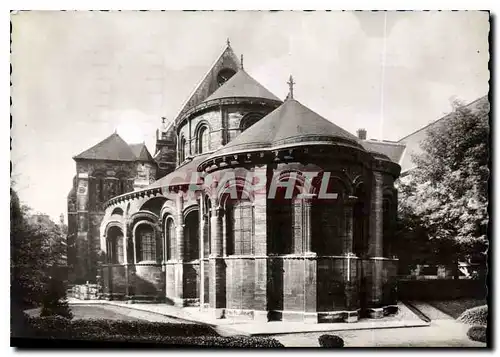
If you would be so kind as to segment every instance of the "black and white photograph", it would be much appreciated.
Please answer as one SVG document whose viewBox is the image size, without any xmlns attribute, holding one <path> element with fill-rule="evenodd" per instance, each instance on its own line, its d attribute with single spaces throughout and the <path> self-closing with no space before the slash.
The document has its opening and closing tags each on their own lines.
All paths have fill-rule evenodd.
<svg viewBox="0 0 500 357">
<path fill-rule="evenodd" d="M 255 11 L 10 10 L 10 347 L 87 348 L 297 348 L 491 348 L 491 274 L 492 104 L 491 48 L 492 14 L 488 9 L 463 11 Z"/>
</svg>

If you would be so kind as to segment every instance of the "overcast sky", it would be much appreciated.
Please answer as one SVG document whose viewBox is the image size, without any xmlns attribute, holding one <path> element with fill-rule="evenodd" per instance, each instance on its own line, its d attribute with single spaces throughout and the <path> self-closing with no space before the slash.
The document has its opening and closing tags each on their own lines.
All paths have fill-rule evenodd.
<svg viewBox="0 0 500 357">
<path fill-rule="evenodd" d="M 287 78 L 293 73 L 295 84 L 294 97 L 324 117 L 353 133 L 360 127 L 367 128 L 369 138 L 397 140 L 449 112 L 452 98 L 470 102 L 488 93 L 488 39 L 489 25 L 487 13 L 473 12 L 388 12 L 385 20 L 382 12 L 62 12 L 33 12 L 20 13 L 12 16 L 12 54 L 13 176 L 21 199 L 36 210 L 58 217 L 60 213 L 66 214 L 66 197 L 71 188 L 75 167 L 73 157 L 111 134 L 115 129 L 128 142 L 145 142 L 154 155 L 155 129 L 160 126 L 162 116 L 173 119 L 188 96 L 224 48 L 228 37 L 237 55 L 244 54 L 245 70 L 280 98 L 287 95 Z"/>
</svg>

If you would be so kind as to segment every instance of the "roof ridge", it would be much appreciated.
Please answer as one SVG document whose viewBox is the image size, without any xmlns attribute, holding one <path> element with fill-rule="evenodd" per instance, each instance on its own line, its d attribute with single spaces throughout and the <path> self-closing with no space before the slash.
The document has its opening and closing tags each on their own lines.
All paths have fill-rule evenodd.
<svg viewBox="0 0 500 357">
<path fill-rule="evenodd" d="M 115 132 L 110 135 L 101 141 L 84 151 L 73 157 L 73 159 L 105 160 L 120 161 L 135 161 L 135 155 L 129 144 L 116 132 Z M 116 151 L 114 147 L 111 152 L 107 146 L 113 144 L 121 146 Z M 123 154 L 123 157 L 120 157 L 120 154 Z M 113 138 L 115 140 L 113 143 Z"/>
<path fill-rule="evenodd" d="M 281 102 L 281 99 L 273 93 L 267 88 L 263 85 L 246 71 L 244 69 L 240 68 L 234 75 L 221 86 L 205 99 L 201 102 L 207 102 L 212 100 L 233 97 L 235 98 L 240 97 L 244 98 L 248 97 L 263 98 L 275 100 Z M 241 95 L 241 93 L 230 93 L 240 90 L 245 94 L 245 90 L 249 90 L 252 88 L 249 86 L 253 86 L 257 88 L 257 95 L 252 96 L 246 95 Z M 236 81 L 248 81 L 242 83 L 248 87 L 240 88 L 238 87 L 242 85 Z"/>
<path fill-rule="evenodd" d="M 412 135 L 417 133 L 428 128 L 430 126 L 448 117 L 454 113 L 453 108 L 451 111 L 439 118 L 418 129 L 403 137 L 398 140 L 398 142 L 400 142 L 405 139 Z M 486 94 L 465 105 L 467 107 L 469 107 L 473 105 L 481 100 L 485 98 L 488 98 L 488 94 Z"/>
<path fill-rule="evenodd" d="M 172 121 L 176 121 L 186 108 L 186 106 L 197 90 L 209 75 L 212 70 L 214 67 L 223 56 L 224 54 L 227 50 L 231 50 L 232 52 L 232 48 L 229 43 L 228 45 L 227 42 L 224 48 L 220 54 L 212 63 L 208 68 L 208 69 L 205 73 L 197 83 L 186 99 L 182 104 L 176 115 L 174 120 Z M 234 50 L 233 53 L 234 55 Z"/>
</svg>

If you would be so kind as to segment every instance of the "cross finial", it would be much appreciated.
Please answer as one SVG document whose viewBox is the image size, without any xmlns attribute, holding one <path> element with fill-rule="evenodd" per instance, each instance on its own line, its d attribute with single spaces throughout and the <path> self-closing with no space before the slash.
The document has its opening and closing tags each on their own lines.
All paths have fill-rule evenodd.
<svg viewBox="0 0 500 357">
<path fill-rule="evenodd" d="M 293 78 L 291 74 L 289 80 L 287 83 L 289 86 L 289 94 L 288 98 L 291 99 L 293 99 L 293 88 L 294 84 L 296 84 L 293 80 Z"/>
<path fill-rule="evenodd" d="M 243 62 L 244 58 L 243 54 L 241 54 L 240 65 L 240 66 L 243 71 L 244 67 Z"/>
<path fill-rule="evenodd" d="M 231 47 L 230 42 L 229 36 L 227 39 L 227 46 L 230 47 Z"/>
</svg>

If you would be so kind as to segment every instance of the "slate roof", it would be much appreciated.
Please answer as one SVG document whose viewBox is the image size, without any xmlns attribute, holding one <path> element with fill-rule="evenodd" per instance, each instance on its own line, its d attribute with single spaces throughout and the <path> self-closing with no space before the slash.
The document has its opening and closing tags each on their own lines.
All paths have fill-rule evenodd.
<svg viewBox="0 0 500 357">
<path fill-rule="evenodd" d="M 219 57 L 215 61 L 187 99 L 182 106 L 181 109 L 176 117 L 175 122 L 180 118 L 191 108 L 204 101 L 204 100 L 218 89 L 217 75 L 220 70 L 224 68 L 229 68 L 237 71 L 240 66 L 240 61 L 234 53 L 230 45 L 227 45 L 224 49 Z"/>
<path fill-rule="evenodd" d="M 152 158 L 144 144 L 137 144 L 129 145 L 115 132 L 104 140 L 74 157 L 75 160 L 83 160 L 81 159 L 94 160 L 121 161 L 152 161 Z"/>
<path fill-rule="evenodd" d="M 281 100 L 258 82 L 241 68 L 237 73 L 232 76 L 229 80 L 220 87 L 203 102 L 205 102 L 216 99 L 239 97 L 258 98 L 263 98 L 282 102 Z"/>
<path fill-rule="evenodd" d="M 424 140 L 427 135 L 428 130 L 437 126 L 445 124 L 447 120 L 452 117 L 452 112 L 443 117 L 406 136 L 400 139 L 397 143 L 406 144 L 406 149 L 401 160 L 400 164 L 402 168 L 401 172 L 403 173 L 412 169 L 416 166 L 413 162 L 412 156 L 421 154 L 422 152 L 420 145 L 421 141 Z M 482 106 L 489 104 L 488 96 L 483 96 L 467 105 L 466 107 L 473 111 L 477 110 Z"/>
<path fill-rule="evenodd" d="M 168 187 L 174 185 L 180 185 L 194 183 L 196 182 L 192 182 L 192 173 L 196 173 L 198 165 L 206 158 L 210 155 L 208 154 L 204 154 L 202 155 L 196 156 L 190 161 L 179 167 L 174 171 L 159 179 L 148 186 L 144 189 L 148 189 L 162 187 Z"/>
<path fill-rule="evenodd" d="M 388 157 L 392 162 L 399 163 L 403 154 L 405 150 L 406 145 L 401 143 L 394 142 L 388 141 L 366 140 L 367 141 L 362 141 L 362 145 L 367 151 L 371 151 L 380 153 Z"/>
<path fill-rule="evenodd" d="M 291 146 L 306 145 L 322 143 L 340 143 L 356 147 L 363 149 L 356 136 L 343 129 L 317 114 L 294 99 L 288 99 L 282 105 L 250 127 L 225 146 L 213 153 L 211 158 L 234 153 Z"/>
<path fill-rule="evenodd" d="M 137 144 L 131 144 L 129 145 L 132 151 L 135 156 L 137 161 L 145 161 L 150 162 L 148 161 L 153 161 L 153 159 L 146 146 L 144 143 L 139 143 Z"/>
</svg>

